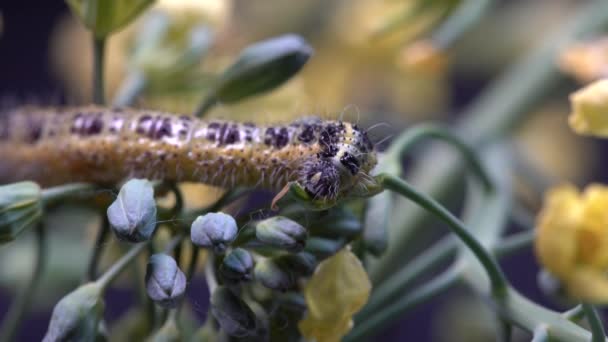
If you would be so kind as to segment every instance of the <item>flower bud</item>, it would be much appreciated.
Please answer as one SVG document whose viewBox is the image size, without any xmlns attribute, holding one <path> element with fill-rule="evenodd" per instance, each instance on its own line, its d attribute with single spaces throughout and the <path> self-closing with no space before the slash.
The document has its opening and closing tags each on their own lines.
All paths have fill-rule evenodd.
<svg viewBox="0 0 608 342">
<path fill-rule="evenodd" d="M 89 283 L 79 287 L 75 290 L 64 297 L 57 303 L 53 311 L 47 332 L 43 340 L 45 342 L 70 340 L 81 341 L 89 341 L 94 340 L 98 332 L 98 326 L 103 314 L 104 309 L 104 305 L 102 297 L 102 289 L 97 283 Z"/>
<path fill-rule="evenodd" d="M 38 222 L 42 216 L 41 188 L 35 183 L 31 182 L 20 182 L 7 185 L 0 186 L 0 244 L 14 240 L 18 234 L 27 228 Z"/>
<path fill-rule="evenodd" d="M 149 260 L 146 272 L 146 290 L 149 297 L 160 306 L 166 308 L 174 308 L 184 296 L 186 285 L 186 278 L 184 274 L 179 268 L 175 260 L 171 257 L 161 253 L 152 255 Z"/>
<path fill-rule="evenodd" d="M 194 245 L 207 248 L 213 248 L 214 253 L 223 253 L 227 247 L 236 237 L 238 230 L 236 222 L 232 216 L 219 212 L 217 213 L 210 213 L 197 217 L 195 221 L 192 223 L 191 232 L 191 239 Z"/>
<path fill-rule="evenodd" d="M 107 215 L 114 232 L 119 239 L 133 243 L 142 242 L 150 239 L 156 228 L 156 216 L 157 212 L 153 187 L 149 181 L 141 179 L 131 179 L 122 186 L 117 198 L 109 207 L 107 211 Z"/>
<path fill-rule="evenodd" d="M 319 219 L 313 221 L 308 227 L 313 235 L 328 237 L 338 237 L 353 238 L 361 233 L 363 229 L 363 226 L 359 219 L 350 211 L 342 208 L 337 208 L 332 210 L 326 215 L 321 216 Z"/>
<path fill-rule="evenodd" d="M 215 99 L 223 103 L 233 103 L 251 96 L 268 91 L 282 84 L 298 72 L 308 60 L 314 51 L 301 36 L 290 34 L 281 36 L 273 38 L 256 43 L 245 48 L 237 59 L 220 77 L 214 92 Z"/>
<path fill-rule="evenodd" d="M 256 264 L 254 271 L 255 278 L 266 287 L 274 290 L 285 291 L 294 287 L 296 280 L 294 273 L 284 265 L 272 259 L 264 259 Z"/>
<path fill-rule="evenodd" d="M 315 256 L 308 252 L 302 252 L 295 254 L 288 254 L 280 256 L 276 258 L 276 262 L 280 264 L 284 265 L 290 270 L 298 274 L 303 276 L 307 276 L 312 275 L 317 265 L 317 261 Z"/>
<path fill-rule="evenodd" d="M 253 258 L 247 250 L 240 248 L 236 248 L 229 253 L 224 259 L 219 269 L 222 276 L 227 280 L 237 282 L 251 280 L 254 264 Z"/>
<path fill-rule="evenodd" d="M 107 36 L 111 33 L 127 25 L 152 4 L 155 0 L 114 0 L 110 1 L 88 0 L 66 0 L 72 12 L 83 21 L 84 25 L 93 32 L 94 36 L 98 38 L 103 38 Z"/>
<path fill-rule="evenodd" d="M 210 300 L 211 304 L 211 312 L 224 332 L 234 337 L 245 337 L 256 333 L 256 319 L 255 315 L 248 305 L 240 298 L 233 293 L 227 287 L 219 286 L 214 290 Z"/>
<path fill-rule="evenodd" d="M 305 251 L 312 254 L 319 260 L 327 258 L 337 253 L 345 244 L 345 240 L 341 238 L 339 239 L 333 239 L 318 237 L 312 237 L 308 240 Z"/>
<path fill-rule="evenodd" d="M 267 245 L 284 249 L 295 253 L 301 251 L 305 246 L 308 235 L 307 230 L 302 226 L 296 222 L 285 217 L 277 216 L 259 222 L 256 226 L 256 236 L 258 240 Z"/>
</svg>

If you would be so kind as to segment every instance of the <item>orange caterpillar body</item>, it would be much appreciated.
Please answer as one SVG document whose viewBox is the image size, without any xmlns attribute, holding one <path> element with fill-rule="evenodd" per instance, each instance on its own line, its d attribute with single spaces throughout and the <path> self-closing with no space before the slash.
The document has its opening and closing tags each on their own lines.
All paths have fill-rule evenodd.
<svg viewBox="0 0 608 342">
<path fill-rule="evenodd" d="M 222 187 L 255 186 L 276 190 L 290 181 L 299 181 L 309 193 L 317 197 L 334 197 L 367 179 L 369 172 L 376 164 L 376 157 L 366 133 L 353 124 L 337 121 L 323 121 L 319 119 L 305 119 L 283 126 L 258 126 L 253 124 L 222 121 L 205 121 L 192 117 L 144 110 L 116 109 L 91 106 L 58 108 L 22 107 L 0 115 L 0 183 L 30 179 L 46 186 L 78 181 L 112 184 L 131 177 L 180 181 L 194 181 Z"/>
</svg>

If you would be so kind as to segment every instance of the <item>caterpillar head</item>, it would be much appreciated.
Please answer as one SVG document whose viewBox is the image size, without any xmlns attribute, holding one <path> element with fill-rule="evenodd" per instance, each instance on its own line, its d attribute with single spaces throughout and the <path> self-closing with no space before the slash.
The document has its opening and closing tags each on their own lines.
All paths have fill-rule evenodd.
<svg viewBox="0 0 608 342">
<path fill-rule="evenodd" d="M 376 155 L 373 146 L 365 131 L 360 130 L 356 125 L 342 122 L 331 121 L 321 124 L 318 142 L 321 150 L 314 156 L 305 161 L 300 170 L 299 182 L 310 196 L 314 199 L 326 200 L 333 200 L 357 190 L 365 190 L 370 179 L 369 172 L 377 164 Z"/>
</svg>

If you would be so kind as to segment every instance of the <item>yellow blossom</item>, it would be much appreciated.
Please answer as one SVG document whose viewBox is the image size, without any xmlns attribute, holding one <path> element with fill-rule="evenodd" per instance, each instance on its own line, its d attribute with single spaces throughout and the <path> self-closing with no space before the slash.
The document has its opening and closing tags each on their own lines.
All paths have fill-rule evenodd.
<svg viewBox="0 0 608 342">
<path fill-rule="evenodd" d="M 299 328 L 303 336 L 308 339 L 313 339 L 319 342 L 339 341 L 353 326 L 352 316 L 361 309 L 368 299 L 371 289 L 371 283 L 361 263 L 355 255 L 348 249 L 344 249 L 335 255 L 320 263 L 304 290 L 308 311 L 306 316 L 299 324 Z"/>
<path fill-rule="evenodd" d="M 608 79 L 604 79 L 593 83 L 570 95 L 570 101 L 573 109 L 569 119 L 570 127 L 576 132 L 580 134 L 608 137 Z"/>
<path fill-rule="evenodd" d="M 439 48 L 429 40 L 420 40 L 408 45 L 401 50 L 397 59 L 397 65 L 404 70 L 421 73 L 431 74 L 431 75 L 443 73 L 447 65 L 447 57 L 444 51 Z"/>
<path fill-rule="evenodd" d="M 608 210 L 608 187 L 597 184 L 591 184 L 581 194 L 573 185 L 563 185 L 549 191 L 546 196 L 543 208 L 538 219 L 535 246 L 536 253 L 540 262 L 546 269 L 560 280 L 569 295 L 578 299 L 591 302 L 608 303 Z"/>
</svg>

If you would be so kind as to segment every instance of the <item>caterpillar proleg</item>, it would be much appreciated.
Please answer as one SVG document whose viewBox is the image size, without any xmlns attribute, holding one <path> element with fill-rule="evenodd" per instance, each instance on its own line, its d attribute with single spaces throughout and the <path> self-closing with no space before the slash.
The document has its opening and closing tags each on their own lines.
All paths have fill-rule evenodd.
<svg viewBox="0 0 608 342">
<path fill-rule="evenodd" d="M 277 191 L 291 181 L 298 181 L 310 195 L 318 199 L 333 198 L 356 187 L 365 186 L 369 173 L 376 163 L 376 155 L 372 144 L 365 131 L 351 123 L 313 118 L 302 119 L 287 125 L 272 125 L 266 126 L 218 120 L 204 121 L 191 116 L 182 116 L 153 111 L 89 106 L 85 107 L 22 107 L 0 115 L 0 183 L 30 179 L 46 186 L 78 181 L 112 184 L 133 176 L 155 180 L 192 181 L 227 188 L 239 186 L 260 187 Z"/>
</svg>

